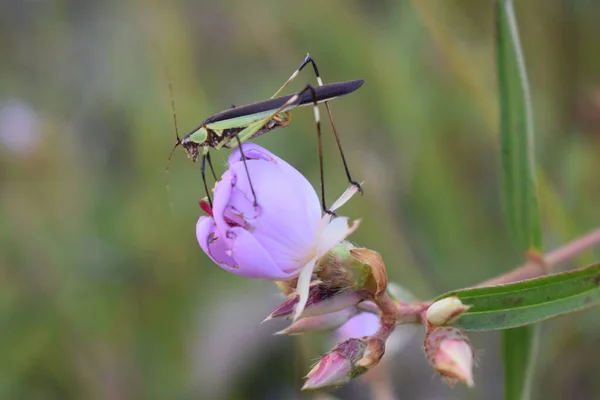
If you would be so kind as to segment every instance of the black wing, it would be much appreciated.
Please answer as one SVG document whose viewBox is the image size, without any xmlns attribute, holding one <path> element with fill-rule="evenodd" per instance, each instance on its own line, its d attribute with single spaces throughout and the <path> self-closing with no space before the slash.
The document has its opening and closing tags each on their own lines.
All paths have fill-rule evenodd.
<svg viewBox="0 0 600 400">
<path fill-rule="evenodd" d="M 201 126 L 207 124 L 213 123 L 230 119 L 249 115 L 270 110 L 274 110 L 282 106 L 293 96 L 293 94 L 237 107 L 228 109 L 220 112 L 206 119 Z M 354 80 L 352 81 L 333 83 L 314 87 L 317 102 L 322 102 L 351 93 L 361 87 L 364 81 L 362 80 Z M 299 106 L 313 103 L 313 97 L 311 91 L 306 91 L 295 104 Z"/>
</svg>

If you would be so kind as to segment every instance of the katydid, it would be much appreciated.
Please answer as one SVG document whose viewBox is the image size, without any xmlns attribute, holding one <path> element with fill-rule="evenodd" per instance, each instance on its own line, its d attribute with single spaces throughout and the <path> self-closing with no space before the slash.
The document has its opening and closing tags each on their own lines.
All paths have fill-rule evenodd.
<svg viewBox="0 0 600 400">
<path fill-rule="evenodd" d="M 298 68 L 270 99 L 238 107 L 233 106 L 206 119 L 196 128 L 182 138 L 177 134 L 177 123 L 175 122 L 177 140 L 169 156 L 169 161 L 175 149 L 181 145 L 184 149 L 189 159 L 195 162 L 201 156 L 201 170 L 204 187 L 210 204 L 212 204 L 206 180 L 205 168 L 207 161 L 214 177 L 214 172 L 209 154 L 210 149 L 233 148 L 240 147 L 255 205 L 257 201 L 248 171 L 242 146 L 243 142 L 261 135 L 279 127 L 286 127 L 291 121 L 291 110 L 297 107 L 312 105 L 317 129 L 321 187 L 321 197 L 322 207 L 325 212 L 332 214 L 334 213 L 326 208 L 320 118 L 318 104 L 325 103 L 347 177 L 349 182 L 354 185 L 362 192 L 360 184 L 352 179 L 333 120 L 328 101 L 353 92 L 362 86 L 364 80 L 356 80 L 323 85 L 316 63 L 308 53 L 305 59 Z M 308 63 L 312 64 L 318 85 L 314 87 L 308 84 L 300 91 L 291 95 L 276 97 L 299 73 Z"/>
</svg>

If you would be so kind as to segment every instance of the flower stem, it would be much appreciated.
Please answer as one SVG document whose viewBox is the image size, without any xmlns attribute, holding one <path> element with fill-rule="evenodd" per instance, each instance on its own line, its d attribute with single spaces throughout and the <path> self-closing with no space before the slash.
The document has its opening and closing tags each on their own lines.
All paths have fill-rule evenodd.
<svg viewBox="0 0 600 400">
<path fill-rule="evenodd" d="M 529 261 L 517 268 L 509 272 L 475 285 L 477 287 L 505 284 L 540 277 L 554 271 L 559 265 L 569 261 L 587 249 L 600 244 L 600 229 L 595 230 L 569 243 L 550 252 L 545 255 L 531 252 L 527 254 Z"/>
</svg>

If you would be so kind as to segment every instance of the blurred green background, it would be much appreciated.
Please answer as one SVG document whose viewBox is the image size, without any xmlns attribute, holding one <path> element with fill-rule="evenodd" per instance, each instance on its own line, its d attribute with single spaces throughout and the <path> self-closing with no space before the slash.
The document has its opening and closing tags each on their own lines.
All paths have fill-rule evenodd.
<svg viewBox="0 0 600 400">
<path fill-rule="evenodd" d="M 281 301 L 273 284 L 231 276 L 208 261 L 195 240 L 195 223 L 201 213 L 197 202 L 203 195 L 198 167 L 177 151 L 171 164 L 170 192 L 166 192 L 165 163 L 175 135 L 165 68 L 169 70 L 180 131 L 185 134 L 207 117 L 230 106 L 266 99 L 283 83 L 309 52 L 317 60 L 325 82 L 365 79 L 360 91 L 331 103 L 353 175 L 364 182 L 365 195 L 352 200 L 342 213 L 364 221 L 351 240 L 382 253 L 391 279 L 425 299 L 451 289 L 468 286 L 517 266 L 523 259 L 509 239 L 501 212 L 493 14 L 493 1 L 244 0 L 159 2 L 7 0 L 0 2 L 0 399 L 271 399 L 318 398 L 323 394 L 300 394 L 301 378 L 317 358 L 332 345 L 325 334 L 294 338 L 272 336 L 282 325 L 258 323 Z M 589 0 L 529 0 L 515 4 L 533 94 L 545 249 L 551 249 L 600 224 L 600 81 L 600 4 Z M 536 399 L 590 399 L 600 397 L 600 320 L 597 308 L 545 323 L 536 380 Z M 401 353 L 388 358 L 394 390 L 403 399 L 501 399 L 503 395 L 497 333 L 469 335 L 479 351 L 475 390 L 446 387 L 432 372 L 421 353 L 422 333 L 417 334 Z M 318 161 L 312 112 L 307 108 L 295 111 L 292 125 L 260 138 L 257 142 L 285 158 L 318 186 Z M 329 127 L 326 123 L 326 175 L 329 203 L 346 188 L 346 181 Z M 348 399 L 369 398 L 369 388 L 361 380 L 329 394 Z M 316 81 L 307 69 L 290 91 Z M 597 250 L 577 261 L 577 266 L 600 259 Z M 222 172 L 227 152 L 212 154 Z"/>
</svg>

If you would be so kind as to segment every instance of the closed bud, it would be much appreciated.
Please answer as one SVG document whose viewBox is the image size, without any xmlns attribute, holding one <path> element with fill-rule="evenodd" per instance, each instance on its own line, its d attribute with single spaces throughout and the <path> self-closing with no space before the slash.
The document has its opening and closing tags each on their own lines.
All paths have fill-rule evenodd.
<svg viewBox="0 0 600 400">
<path fill-rule="evenodd" d="M 426 312 L 426 318 L 427 322 L 433 325 L 440 326 L 448 324 L 462 314 L 469 310 L 472 306 L 463 304 L 459 298 L 455 296 L 451 296 L 437 301 L 430 306 L 429 307 Z"/>
<path fill-rule="evenodd" d="M 350 376 L 352 369 L 352 365 L 349 359 L 337 352 L 330 352 L 323 357 L 311 370 L 306 377 L 307 379 L 301 390 L 312 389 L 316 389 L 329 386 L 340 386 L 346 383 L 351 379 Z"/>
<path fill-rule="evenodd" d="M 299 317 L 303 318 L 332 313 L 351 307 L 362 301 L 367 297 L 367 293 L 358 291 L 344 290 L 337 288 L 333 288 L 326 284 L 322 283 L 314 283 L 309 287 L 307 303 Z M 299 295 L 292 295 L 271 313 L 264 321 L 281 317 L 292 318 L 299 300 Z"/>
<path fill-rule="evenodd" d="M 276 333 L 280 335 L 291 335 L 300 334 L 308 332 L 326 331 L 338 328 L 345 324 L 349 319 L 356 315 L 358 311 L 355 307 L 351 307 L 336 312 L 315 316 L 302 318 L 293 323 L 285 329 Z"/>
<path fill-rule="evenodd" d="M 376 338 L 368 338 L 367 341 L 367 348 L 360 360 L 357 361 L 355 365 L 358 367 L 363 367 L 368 369 L 378 364 L 385 352 L 385 343 L 383 340 Z"/>
<path fill-rule="evenodd" d="M 340 386 L 357 377 L 363 374 L 379 362 L 383 354 L 385 345 L 382 340 L 371 338 L 354 338 L 341 343 L 334 349 L 321 358 L 319 362 L 306 376 L 307 379 L 302 389 L 315 389 L 330 386 Z"/>
<path fill-rule="evenodd" d="M 474 355 L 468 339 L 459 329 L 451 327 L 434 327 L 430 328 L 426 334 L 424 350 L 428 359 L 437 372 L 441 374 L 450 385 L 454 385 L 457 381 L 461 381 L 471 388 L 473 385 L 473 371 Z"/>
<path fill-rule="evenodd" d="M 385 265 L 380 255 L 376 252 L 366 248 L 357 248 L 345 241 L 343 241 L 330 250 L 319 262 L 315 271 L 319 280 L 326 282 L 332 286 L 348 289 L 367 291 L 372 297 L 377 297 L 385 292 L 387 287 L 387 277 Z"/>
<path fill-rule="evenodd" d="M 372 293 L 375 298 L 386 292 L 388 282 L 387 277 L 386 268 L 382 258 L 379 253 L 366 248 L 358 248 L 350 250 L 351 255 L 357 260 L 365 264 L 369 267 L 369 274 L 364 286 L 366 288 Z"/>
</svg>

